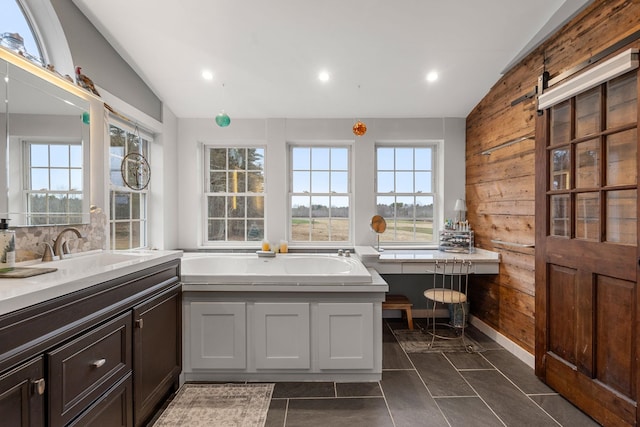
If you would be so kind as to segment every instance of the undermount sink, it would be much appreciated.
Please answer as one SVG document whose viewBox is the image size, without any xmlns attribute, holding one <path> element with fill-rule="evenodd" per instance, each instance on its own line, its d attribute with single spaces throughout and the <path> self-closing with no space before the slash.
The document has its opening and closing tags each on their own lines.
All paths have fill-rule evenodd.
<svg viewBox="0 0 640 427">
<path fill-rule="evenodd" d="M 64 259 L 48 262 L 43 262 L 38 266 L 45 267 L 50 267 L 63 270 L 76 269 L 89 270 L 89 269 L 109 267 L 121 263 L 140 260 L 142 254 L 134 253 L 126 253 L 98 252 L 100 253 L 84 254 L 80 253 Z"/>
</svg>

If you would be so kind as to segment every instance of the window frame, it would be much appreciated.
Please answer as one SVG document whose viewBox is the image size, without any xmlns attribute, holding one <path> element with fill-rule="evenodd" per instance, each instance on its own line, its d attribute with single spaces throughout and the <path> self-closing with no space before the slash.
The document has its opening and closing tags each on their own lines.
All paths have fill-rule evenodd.
<svg viewBox="0 0 640 427">
<path fill-rule="evenodd" d="M 109 192 L 108 196 L 109 200 L 109 222 L 108 226 L 109 242 L 109 246 L 111 250 L 143 249 L 149 247 L 149 204 L 151 181 L 148 186 L 141 190 L 135 190 L 123 185 L 114 184 L 111 179 L 111 173 L 116 170 L 111 168 L 112 159 L 116 158 L 119 159 L 121 164 L 122 158 L 133 151 L 129 151 L 128 143 L 125 141 L 124 152 L 122 156 L 111 153 L 111 126 L 115 127 L 125 132 L 139 138 L 143 143 L 144 148 L 138 151 L 148 159 L 150 155 L 151 148 L 154 138 L 152 134 L 141 129 L 137 125 L 133 126 L 111 116 L 107 122 L 108 128 L 108 148 Z M 128 248 L 116 248 L 115 230 L 116 224 L 129 223 L 129 243 Z M 129 205 L 129 216 L 125 219 L 116 219 L 115 210 L 116 209 L 115 200 L 117 195 L 127 194 L 130 198 Z M 140 212 L 137 218 L 134 217 L 132 200 L 134 194 L 140 195 Z M 133 246 L 133 234 L 131 231 L 134 223 L 139 224 L 139 246 Z"/>
<path fill-rule="evenodd" d="M 45 140 L 28 138 L 21 141 L 23 171 L 22 182 L 22 193 L 21 202 L 23 206 L 22 212 L 25 212 L 25 218 L 28 225 L 62 225 L 80 223 L 83 221 L 85 201 L 84 196 L 85 188 L 86 184 L 84 166 L 85 152 L 85 147 L 82 140 L 75 140 L 72 138 L 60 140 L 45 139 Z M 64 213 L 56 213 L 50 211 L 48 202 L 46 211 L 35 213 L 31 211 L 29 198 L 32 193 L 45 193 L 47 199 L 52 195 L 60 195 L 62 194 L 79 196 L 81 210 L 76 214 L 72 214 L 67 207 Z M 55 190 L 50 188 L 50 178 L 52 170 L 61 170 L 61 169 L 69 171 L 69 178 L 71 181 L 71 170 L 80 170 L 80 176 L 81 188 L 75 190 L 70 187 L 69 190 Z M 52 166 L 50 152 L 52 146 L 78 146 L 80 149 L 80 167 L 73 167 L 71 164 L 71 152 L 69 149 L 69 164 L 66 166 Z M 31 173 L 34 168 L 47 170 L 49 177 L 49 187 L 45 190 L 32 188 L 32 184 Z M 47 166 L 33 166 L 31 151 L 32 145 L 44 145 L 48 147 Z M 44 223 L 33 223 L 33 217 L 39 217 L 45 221 Z M 51 220 L 56 217 L 59 221 Z"/>
<path fill-rule="evenodd" d="M 298 248 L 308 246 L 321 247 L 352 246 L 354 241 L 355 207 L 356 202 L 353 191 L 354 185 L 354 150 L 352 141 L 325 141 L 303 142 L 290 142 L 286 142 L 286 151 L 287 157 L 286 161 L 287 171 L 287 212 L 286 235 L 288 236 L 289 246 Z M 293 240 L 293 234 L 292 223 L 293 219 L 292 212 L 292 198 L 297 195 L 307 195 L 312 198 L 314 194 L 320 197 L 328 197 L 335 196 L 348 198 L 349 204 L 347 221 L 349 228 L 347 240 Z M 293 148 L 307 148 L 311 149 L 318 148 L 335 148 L 347 150 L 347 193 L 337 193 L 329 191 L 328 193 L 293 193 Z M 310 166 L 309 173 L 314 172 L 310 164 Z M 327 172 L 331 173 L 332 169 L 328 169 Z"/>
<path fill-rule="evenodd" d="M 439 174 L 440 152 L 440 141 L 430 140 L 428 141 L 376 141 L 374 145 L 374 186 L 373 190 L 374 208 L 375 214 L 380 214 L 378 210 L 378 198 L 386 196 L 403 197 L 431 197 L 433 201 L 432 210 L 432 241 L 412 240 L 380 240 L 380 246 L 388 248 L 393 247 L 406 248 L 415 247 L 428 248 L 437 247 L 439 240 L 440 225 L 439 214 L 439 204 L 442 196 L 438 191 L 443 183 L 439 182 L 441 178 Z M 415 150 L 413 156 L 413 169 L 410 170 L 413 174 L 414 190 L 415 190 L 415 172 L 431 172 L 431 192 L 395 192 L 396 188 L 391 192 L 379 192 L 379 183 L 378 148 L 404 149 L 429 148 L 431 151 L 431 169 L 423 170 L 419 169 L 415 169 Z M 392 170 L 385 169 L 382 171 L 397 173 L 395 162 Z M 413 219 L 414 227 L 413 233 L 415 237 L 415 230 L 416 218 L 414 213 Z M 388 223 L 390 217 L 383 215 Z M 386 230 L 389 231 L 389 223 Z M 391 220 L 396 220 L 394 216 Z"/>
<path fill-rule="evenodd" d="M 228 248 L 232 246 L 243 248 L 259 246 L 261 241 L 266 238 L 268 229 L 267 212 L 266 206 L 267 202 L 267 175 L 268 151 L 267 146 L 263 141 L 259 142 L 253 141 L 233 141 L 235 142 L 205 143 L 201 143 L 200 151 L 202 158 L 201 164 L 202 170 L 201 181 L 202 185 L 201 198 L 201 243 L 203 247 L 220 247 Z M 263 236 L 258 240 L 228 240 L 228 234 L 225 230 L 225 240 L 209 240 L 208 225 L 209 218 L 208 211 L 208 197 L 216 195 L 227 197 L 233 196 L 233 194 L 240 195 L 244 197 L 259 195 L 263 198 Z M 209 185 L 209 176 L 210 170 L 209 163 L 210 159 L 209 154 L 211 149 L 222 149 L 227 150 L 225 172 L 229 173 L 228 164 L 228 149 L 258 149 L 263 150 L 263 166 L 262 170 L 263 178 L 263 189 L 262 193 L 246 192 L 231 193 L 227 191 L 223 192 L 211 192 Z M 225 220 L 228 219 L 226 208 L 225 210 Z M 247 221 L 246 210 L 245 214 L 242 218 Z M 249 236 L 245 228 L 245 239 Z"/>
</svg>

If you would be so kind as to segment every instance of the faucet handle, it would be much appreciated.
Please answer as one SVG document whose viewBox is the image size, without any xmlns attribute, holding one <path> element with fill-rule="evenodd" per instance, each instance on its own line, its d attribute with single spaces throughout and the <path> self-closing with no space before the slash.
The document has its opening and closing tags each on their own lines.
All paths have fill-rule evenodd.
<svg viewBox="0 0 640 427">
<path fill-rule="evenodd" d="M 66 239 L 62 244 L 62 253 L 65 254 L 70 254 L 70 251 L 69 247 L 68 242 Z"/>
<path fill-rule="evenodd" d="M 53 261 L 53 250 L 51 245 L 47 242 L 41 242 L 44 247 L 44 249 L 41 261 L 44 262 Z"/>
</svg>

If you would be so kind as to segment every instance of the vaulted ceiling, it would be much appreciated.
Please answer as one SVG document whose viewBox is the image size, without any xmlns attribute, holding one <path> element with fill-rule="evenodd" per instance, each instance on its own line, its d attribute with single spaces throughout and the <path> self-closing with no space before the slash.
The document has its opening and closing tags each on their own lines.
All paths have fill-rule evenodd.
<svg viewBox="0 0 640 427">
<path fill-rule="evenodd" d="M 179 117 L 210 117 L 223 108 L 234 118 L 260 118 L 275 117 L 298 118 L 411 117 L 465 117 L 499 79 L 502 72 L 587 4 L 588 0 L 397 0 L 329 0 L 312 2 L 301 0 L 113 0 L 107 1 L 73 0 L 80 9 L 167 106 Z M 322 71 L 328 72 L 329 80 L 323 83 L 317 76 Z M 427 81 L 426 74 L 436 71 L 437 81 Z M 203 78 L 203 70 L 214 75 L 210 80 Z"/>
</svg>

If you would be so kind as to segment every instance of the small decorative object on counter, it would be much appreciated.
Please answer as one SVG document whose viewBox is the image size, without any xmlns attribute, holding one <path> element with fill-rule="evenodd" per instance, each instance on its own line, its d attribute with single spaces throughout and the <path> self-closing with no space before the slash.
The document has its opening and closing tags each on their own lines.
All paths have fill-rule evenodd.
<svg viewBox="0 0 640 427">
<path fill-rule="evenodd" d="M 439 239 L 439 250 L 444 252 L 461 253 L 472 253 L 475 251 L 474 244 L 474 232 L 468 229 L 466 231 L 446 229 L 440 232 Z"/>
<path fill-rule="evenodd" d="M 279 252 L 282 253 L 288 253 L 288 241 L 284 240 L 280 240 Z"/>
<path fill-rule="evenodd" d="M 11 271 L 15 266 L 15 232 L 8 229 L 8 219 L 1 218 L 0 221 L 0 272 Z"/>
</svg>

